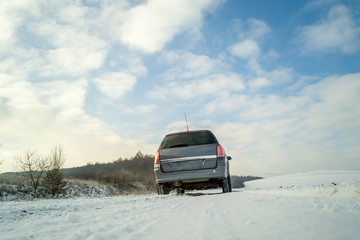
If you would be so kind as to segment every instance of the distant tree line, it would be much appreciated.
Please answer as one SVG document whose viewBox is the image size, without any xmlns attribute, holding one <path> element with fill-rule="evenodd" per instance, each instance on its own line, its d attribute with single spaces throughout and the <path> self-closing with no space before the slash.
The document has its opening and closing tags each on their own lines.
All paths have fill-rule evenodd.
<svg viewBox="0 0 360 240">
<path fill-rule="evenodd" d="M 151 191 L 155 189 L 155 181 L 153 169 L 154 160 L 154 156 L 152 155 L 143 154 L 139 151 L 134 157 L 126 158 L 120 158 L 110 163 L 102 163 L 88 164 L 85 166 L 67 169 L 63 169 L 64 174 L 68 178 L 73 178 L 87 180 L 95 180 L 101 183 L 110 184 L 116 187 L 128 190 L 135 189 L 139 186 L 136 183 L 140 184 L 146 188 L 146 189 Z"/>
</svg>

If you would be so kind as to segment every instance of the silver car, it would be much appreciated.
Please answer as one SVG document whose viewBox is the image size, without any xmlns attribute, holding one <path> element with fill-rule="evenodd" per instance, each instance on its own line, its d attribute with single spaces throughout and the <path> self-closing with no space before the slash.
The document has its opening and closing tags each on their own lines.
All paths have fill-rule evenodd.
<svg viewBox="0 0 360 240">
<path fill-rule="evenodd" d="M 155 156 L 154 169 L 157 186 L 158 195 L 168 194 L 172 190 L 177 190 L 177 193 L 183 193 L 187 190 L 196 190 L 222 187 L 224 193 L 232 191 L 229 168 L 229 164 L 230 156 L 226 156 L 224 148 L 221 146 L 212 132 L 208 130 L 199 130 L 195 131 L 178 132 L 166 135 L 162 141 Z"/>
</svg>

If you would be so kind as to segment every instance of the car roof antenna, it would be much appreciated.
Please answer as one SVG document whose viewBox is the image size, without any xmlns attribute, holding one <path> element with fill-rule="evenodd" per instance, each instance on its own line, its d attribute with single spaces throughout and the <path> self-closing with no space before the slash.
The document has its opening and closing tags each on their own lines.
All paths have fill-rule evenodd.
<svg viewBox="0 0 360 240">
<path fill-rule="evenodd" d="M 187 120 L 186 113 L 184 113 L 186 123 L 187 131 L 189 131 L 188 123 Z"/>
</svg>

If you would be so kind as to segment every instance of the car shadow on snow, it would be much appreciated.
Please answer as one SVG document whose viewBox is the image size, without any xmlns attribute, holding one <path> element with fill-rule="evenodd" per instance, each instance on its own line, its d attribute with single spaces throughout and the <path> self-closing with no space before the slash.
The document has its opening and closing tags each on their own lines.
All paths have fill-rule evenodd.
<svg viewBox="0 0 360 240">
<path fill-rule="evenodd" d="M 220 191 L 215 192 L 214 190 L 208 190 L 210 191 L 203 190 L 205 191 L 193 192 L 188 192 L 183 195 L 196 197 L 200 196 L 213 195 L 225 194 L 222 191 L 218 192 Z M 233 192 L 241 192 L 241 189 L 240 191 L 237 189 L 233 189 L 232 193 Z M 227 194 L 229 194 L 228 192 Z"/>
<path fill-rule="evenodd" d="M 205 192 L 200 193 L 196 192 L 197 193 L 187 193 L 184 195 L 188 196 L 192 196 L 194 197 L 208 195 L 214 195 L 223 194 L 222 192 L 216 193 L 203 193 Z"/>
</svg>

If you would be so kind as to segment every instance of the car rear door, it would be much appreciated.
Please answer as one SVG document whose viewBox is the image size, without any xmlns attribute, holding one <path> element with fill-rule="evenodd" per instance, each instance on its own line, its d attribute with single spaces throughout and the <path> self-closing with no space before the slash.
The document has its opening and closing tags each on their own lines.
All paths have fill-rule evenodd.
<svg viewBox="0 0 360 240">
<path fill-rule="evenodd" d="M 213 143 L 211 144 L 207 144 L 190 146 L 186 146 L 170 148 L 163 149 L 159 150 L 160 158 L 160 162 L 162 171 L 166 173 L 173 172 L 185 171 L 207 169 L 217 168 L 217 143 Z"/>
</svg>

